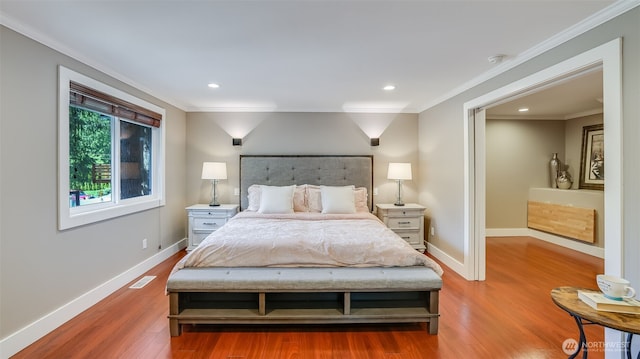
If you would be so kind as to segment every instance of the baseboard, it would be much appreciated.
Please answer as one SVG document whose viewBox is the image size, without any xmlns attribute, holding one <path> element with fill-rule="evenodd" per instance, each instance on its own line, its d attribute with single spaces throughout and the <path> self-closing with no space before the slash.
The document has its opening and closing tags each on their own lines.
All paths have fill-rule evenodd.
<svg viewBox="0 0 640 359">
<path fill-rule="evenodd" d="M 0 358 L 7 358 L 17 353 L 74 317 L 97 303 L 136 278 L 162 262 L 185 247 L 187 239 L 185 238 L 165 249 L 126 271 L 95 288 L 59 308 L 21 329 L 0 340 Z"/>
<path fill-rule="evenodd" d="M 485 235 L 489 237 L 491 236 L 495 237 L 518 236 L 528 236 L 561 246 L 567 248 L 586 254 L 600 258 L 604 258 L 604 248 L 594 246 L 589 244 L 540 231 L 528 228 L 494 228 L 494 229 L 485 229 Z"/>
<path fill-rule="evenodd" d="M 427 241 L 427 252 L 437 259 L 445 265 L 461 276 L 466 278 L 465 273 L 464 264 L 457 260 L 452 257 L 432 244 Z"/>
</svg>

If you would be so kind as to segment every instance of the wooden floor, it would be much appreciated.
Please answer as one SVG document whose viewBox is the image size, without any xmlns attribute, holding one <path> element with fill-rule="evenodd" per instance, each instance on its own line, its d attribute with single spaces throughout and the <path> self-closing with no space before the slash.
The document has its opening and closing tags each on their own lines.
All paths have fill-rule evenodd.
<svg viewBox="0 0 640 359">
<path fill-rule="evenodd" d="M 444 284 L 440 297 L 441 321 L 438 335 L 429 335 L 423 324 L 311 326 L 275 326 L 259 327 L 227 326 L 222 328 L 210 326 L 186 327 L 181 337 L 170 337 L 168 326 L 168 297 L 164 295 L 164 285 L 171 267 L 184 253 L 179 253 L 147 273 L 159 277 L 142 289 L 123 288 L 19 353 L 14 358 L 270 358 L 332 358 L 376 358 L 393 359 L 432 358 L 566 358 L 561 346 L 564 339 L 577 338 L 577 329 L 572 318 L 553 304 L 549 294 L 552 288 L 567 285 L 595 287 L 595 275 L 603 271 L 602 260 L 527 237 L 487 238 L 487 281 L 470 283 L 445 267 Z M 603 342 L 603 330 L 597 326 L 587 326 L 587 339 L 591 342 Z M 603 352 L 589 352 L 589 358 L 604 358 Z"/>
</svg>

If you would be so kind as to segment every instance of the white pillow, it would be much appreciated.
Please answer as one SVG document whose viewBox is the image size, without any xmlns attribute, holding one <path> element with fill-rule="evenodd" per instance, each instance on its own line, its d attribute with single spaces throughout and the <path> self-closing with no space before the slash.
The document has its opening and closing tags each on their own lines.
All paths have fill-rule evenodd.
<svg viewBox="0 0 640 359">
<path fill-rule="evenodd" d="M 309 212 L 306 203 L 306 184 L 304 185 L 296 185 L 295 187 L 293 199 L 293 206 L 294 212 Z M 253 184 L 248 189 L 248 204 L 247 211 L 258 211 L 260 207 L 261 197 L 261 185 Z"/>
<path fill-rule="evenodd" d="M 329 214 L 347 214 L 356 212 L 355 205 L 354 186 L 345 186 L 341 187 L 331 186 L 321 186 L 322 213 Z"/>
<path fill-rule="evenodd" d="M 295 184 L 290 186 L 261 186 L 260 205 L 258 212 L 268 214 L 293 213 L 293 197 L 295 188 Z"/>
</svg>

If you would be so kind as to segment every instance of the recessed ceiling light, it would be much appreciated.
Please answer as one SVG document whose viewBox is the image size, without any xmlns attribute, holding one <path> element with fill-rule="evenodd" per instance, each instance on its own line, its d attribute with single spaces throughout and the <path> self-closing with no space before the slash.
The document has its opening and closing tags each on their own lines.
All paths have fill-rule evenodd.
<svg viewBox="0 0 640 359">
<path fill-rule="evenodd" d="M 213 88 L 218 88 L 221 86 L 218 84 L 214 83 L 210 83 L 209 82 L 208 87 Z"/>
<path fill-rule="evenodd" d="M 519 108 L 518 111 L 521 112 L 525 112 L 529 111 L 529 108 Z"/>
<path fill-rule="evenodd" d="M 390 91 L 394 90 L 396 87 L 393 85 L 387 85 L 383 87 L 383 90 Z"/>
</svg>

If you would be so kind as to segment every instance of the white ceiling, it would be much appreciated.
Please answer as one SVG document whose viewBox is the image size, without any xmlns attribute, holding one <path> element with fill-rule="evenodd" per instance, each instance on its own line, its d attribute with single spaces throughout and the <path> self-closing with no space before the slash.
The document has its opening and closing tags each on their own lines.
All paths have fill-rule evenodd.
<svg viewBox="0 0 640 359">
<path fill-rule="evenodd" d="M 390 1 L 309 1 L 155 1 L 151 0 L 123 1 L 0 0 L 0 19 L 3 24 L 187 111 L 324 111 L 419 112 L 471 85 L 516 65 L 541 46 L 577 24 L 595 14 L 602 14 L 616 5 L 611 0 L 513 1 Z M 486 59 L 497 54 L 508 55 L 502 63 L 492 64 Z M 396 85 L 396 90 L 388 92 L 381 89 L 388 84 Z M 221 84 L 219 89 L 207 88 L 209 82 Z"/>
<path fill-rule="evenodd" d="M 556 81 L 548 86 L 538 88 L 522 96 L 517 96 L 512 100 L 487 109 L 487 118 L 494 119 L 522 119 L 545 120 L 565 120 L 603 112 L 603 73 L 601 67 L 569 78 Z M 518 112 L 522 108 L 528 108 L 527 112 Z"/>
</svg>

